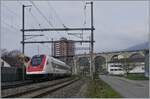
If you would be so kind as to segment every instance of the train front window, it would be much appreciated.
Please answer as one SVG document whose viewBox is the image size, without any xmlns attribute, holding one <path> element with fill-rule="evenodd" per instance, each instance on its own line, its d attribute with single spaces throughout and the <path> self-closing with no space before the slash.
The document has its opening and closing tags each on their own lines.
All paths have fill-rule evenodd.
<svg viewBox="0 0 150 99">
<path fill-rule="evenodd" d="M 42 60 L 42 56 L 33 56 L 32 60 L 31 61 L 32 66 L 36 66 L 41 64 Z"/>
</svg>

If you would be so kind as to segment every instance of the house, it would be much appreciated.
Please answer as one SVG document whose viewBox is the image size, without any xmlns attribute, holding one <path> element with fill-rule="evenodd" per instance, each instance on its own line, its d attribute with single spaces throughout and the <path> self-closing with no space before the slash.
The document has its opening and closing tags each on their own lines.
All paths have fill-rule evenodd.
<svg viewBox="0 0 150 99">
<path fill-rule="evenodd" d="M 108 62 L 108 66 L 107 70 L 109 74 L 118 75 L 122 75 L 126 73 L 124 69 L 122 68 L 123 66 L 123 64 L 119 62 L 114 62 L 112 63 L 111 61 L 109 64 Z M 134 68 L 130 69 L 129 72 L 130 73 L 144 73 L 145 72 L 145 68 L 143 67 L 145 67 L 145 63 L 143 62 L 139 62 L 141 63 L 135 63 L 135 64 Z"/>
<path fill-rule="evenodd" d="M 131 57 L 126 57 L 128 58 L 121 56 L 123 57 L 117 56 L 116 56 L 111 59 L 112 60 L 108 62 L 108 66 L 107 70 L 109 74 L 118 75 L 122 75 L 126 73 L 128 70 L 128 73 L 145 73 L 145 57 L 140 55 L 134 54 L 136 55 L 129 56 Z"/>
<path fill-rule="evenodd" d="M 11 67 L 9 64 L 2 59 L 0 57 L 0 63 L 1 65 L 0 66 L 3 67 Z"/>
</svg>

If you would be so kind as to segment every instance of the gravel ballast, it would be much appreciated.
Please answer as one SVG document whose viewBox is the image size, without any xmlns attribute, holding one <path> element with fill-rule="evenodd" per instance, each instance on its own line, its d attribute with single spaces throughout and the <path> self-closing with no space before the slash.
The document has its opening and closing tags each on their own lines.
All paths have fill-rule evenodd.
<svg viewBox="0 0 150 99">
<path fill-rule="evenodd" d="M 76 82 L 61 89 L 52 93 L 48 94 L 45 96 L 42 97 L 45 98 L 83 98 L 84 97 L 84 93 L 86 90 L 87 85 L 86 87 L 87 83 L 86 85 L 86 79 L 82 79 Z"/>
</svg>

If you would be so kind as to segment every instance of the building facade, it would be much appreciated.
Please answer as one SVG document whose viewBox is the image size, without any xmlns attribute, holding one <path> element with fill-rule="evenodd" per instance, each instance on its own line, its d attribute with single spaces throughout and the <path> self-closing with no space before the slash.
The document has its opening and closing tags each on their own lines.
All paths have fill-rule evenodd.
<svg viewBox="0 0 150 99">
<path fill-rule="evenodd" d="M 65 62 L 69 65 L 72 65 L 70 64 L 72 60 L 73 62 L 73 57 L 75 54 L 75 45 L 73 41 L 71 40 L 67 40 L 67 39 L 63 37 L 64 38 L 60 38 L 60 40 L 56 42 L 53 43 L 53 53 L 52 51 L 53 55 L 52 56 L 57 58 L 60 59 L 60 60 Z"/>
<path fill-rule="evenodd" d="M 148 77 L 150 76 L 149 71 L 149 50 L 145 52 L 145 76 Z"/>
<path fill-rule="evenodd" d="M 123 56 L 119 56 L 121 55 L 113 57 L 112 58 L 111 60 L 108 64 L 108 72 L 109 74 L 120 75 L 127 73 L 140 73 L 144 74 L 145 72 L 145 63 L 144 59 L 145 60 L 144 56 L 138 54 L 135 54 L 131 55 L 131 56 L 127 58 Z"/>
<path fill-rule="evenodd" d="M 108 73 L 114 75 L 123 75 L 127 72 L 122 68 L 123 66 L 123 64 L 118 62 L 119 63 L 115 62 L 113 63 L 108 63 Z M 135 64 L 134 68 L 130 69 L 129 72 L 130 73 L 144 73 L 145 72 L 145 68 L 144 68 L 145 66 L 144 62 L 139 62 L 135 63 Z"/>
</svg>

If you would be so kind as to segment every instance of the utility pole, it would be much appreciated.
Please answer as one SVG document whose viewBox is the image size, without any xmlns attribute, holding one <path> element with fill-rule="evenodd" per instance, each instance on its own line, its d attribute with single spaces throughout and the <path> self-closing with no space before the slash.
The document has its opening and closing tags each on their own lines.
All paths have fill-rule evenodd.
<svg viewBox="0 0 150 99">
<path fill-rule="evenodd" d="M 51 56 L 54 56 L 54 49 L 53 38 L 50 40 L 52 40 L 51 49 Z"/>
<path fill-rule="evenodd" d="M 22 34 L 22 51 L 23 55 L 25 52 L 24 48 L 25 48 L 24 40 L 25 40 L 24 30 L 25 26 L 25 7 L 28 7 L 32 5 L 26 5 L 28 6 L 22 5 L 22 31 L 23 29 Z M 24 81 L 25 79 L 25 66 L 23 66 L 23 70 L 22 75 Z"/>
<path fill-rule="evenodd" d="M 94 78 L 95 72 L 95 68 L 93 58 L 94 44 L 94 31 L 93 18 L 93 2 L 91 1 L 92 2 L 88 2 L 85 4 L 90 4 L 91 6 L 91 39 L 90 37 L 91 41 L 90 44 L 91 44 L 90 48 L 91 46 L 90 50 L 91 48 L 90 53 L 90 75 L 93 80 Z"/>
<path fill-rule="evenodd" d="M 22 5 L 22 51 L 23 55 L 25 52 L 24 48 L 25 50 L 25 43 L 24 45 L 25 37 L 24 33 L 25 31 L 24 32 L 25 28 L 25 7 L 28 7 L 32 5 L 26 5 L 28 6 Z"/>
<path fill-rule="evenodd" d="M 92 71 L 93 69 L 92 74 L 92 79 L 94 79 L 95 73 L 95 67 L 93 59 L 94 45 L 94 32 L 93 28 L 94 30 L 93 19 L 93 2 L 91 2 L 91 29 L 92 27 L 91 32 L 91 64 L 93 68 Z M 94 73 L 94 77 L 93 75 Z"/>
<path fill-rule="evenodd" d="M 23 29 L 22 34 L 22 42 L 23 40 L 22 45 L 22 52 L 24 55 L 24 46 L 25 48 L 24 43 L 24 20 L 25 22 L 24 17 L 24 13 L 25 5 L 22 5 L 22 31 Z"/>
</svg>

